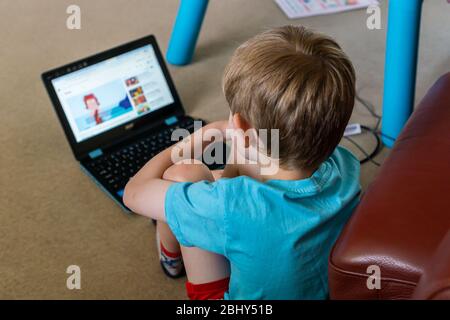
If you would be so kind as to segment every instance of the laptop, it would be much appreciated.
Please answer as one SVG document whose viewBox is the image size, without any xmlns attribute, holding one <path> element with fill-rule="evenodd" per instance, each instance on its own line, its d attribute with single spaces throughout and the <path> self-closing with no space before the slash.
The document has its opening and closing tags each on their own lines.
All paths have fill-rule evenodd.
<svg viewBox="0 0 450 320">
<path fill-rule="evenodd" d="M 147 162 L 158 153 L 176 142 L 171 139 L 173 130 L 183 128 L 192 133 L 194 129 L 194 119 L 186 115 L 154 36 L 151 35 L 143 38 L 46 72 L 42 74 L 42 79 L 75 157 L 84 172 L 126 212 L 130 212 L 123 202 L 124 187 L 130 178 Z M 221 168 L 221 163 L 208 165 L 212 169 Z"/>
</svg>

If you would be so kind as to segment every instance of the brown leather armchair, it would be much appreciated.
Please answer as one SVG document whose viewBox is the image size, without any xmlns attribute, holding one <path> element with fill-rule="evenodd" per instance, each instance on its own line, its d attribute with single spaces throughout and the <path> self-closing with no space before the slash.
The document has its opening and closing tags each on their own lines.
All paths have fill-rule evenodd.
<svg viewBox="0 0 450 320">
<path fill-rule="evenodd" d="M 450 230 L 444 238 L 434 256 L 426 266 L 414 293 L 413 299 L 420 300 L 427 300 L 431 299 L 436 300 L 450 300 Z"/>
<path fill-rule="evenodd" d="M 368 189 L 361 202 L 333 248 L 329 262 L 330 299 L 450 299 L 450 95 L 450 73 L 441 78 L 430 90 L 412 116 L 375 180 Z M 377 289 L 369 289 L 366 282 L 372 274 L 367 268 L 374 265 L 379 267 L 381 286 Z"/>
</svg>

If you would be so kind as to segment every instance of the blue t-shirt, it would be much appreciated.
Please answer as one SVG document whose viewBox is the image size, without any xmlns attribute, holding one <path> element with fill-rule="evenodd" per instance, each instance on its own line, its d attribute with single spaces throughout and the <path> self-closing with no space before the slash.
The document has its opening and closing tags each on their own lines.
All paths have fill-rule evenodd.
<svg viewBox="0 0 450 320">
<path fill-rule="evenodd" d="M 359 161 L 346 149 L 338 147 L 329 159 L 323 163 L 310 178 L 296 181 L 288 180 L 269 180 L 264 183 L 245 176 L 233 178 L 222 178 L 215 182 L 175 183 L 168 190 L 165 203 L 165 212 L 168 223 L 175 236 L 182 245 L 196 247 L 225 256 L 230 261 L 231 273 L 229 290 L 224 299 L 325 299 L 328 294 L 328 257 L 335 241 L 359 201 L 360 186 L 359 182 L 360 168 Z"/>
</svg>

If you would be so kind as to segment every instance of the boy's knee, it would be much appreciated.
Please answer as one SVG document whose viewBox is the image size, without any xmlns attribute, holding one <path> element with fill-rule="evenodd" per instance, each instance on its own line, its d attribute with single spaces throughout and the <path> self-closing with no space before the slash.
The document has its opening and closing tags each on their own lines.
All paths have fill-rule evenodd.
<svg viewBox="0 0 450 320">
<path fill-rule="evenodd" d="M 207 166 L 200 162 L 196 162 L 195 164 L 187 164 L 179 163 L 172 166 L 166 170 L 163 176 L 163 179 L 176 182 L 195 182 L 205 180 L 214 181 L 214 178 L 211 172 Z"/>
</svg>

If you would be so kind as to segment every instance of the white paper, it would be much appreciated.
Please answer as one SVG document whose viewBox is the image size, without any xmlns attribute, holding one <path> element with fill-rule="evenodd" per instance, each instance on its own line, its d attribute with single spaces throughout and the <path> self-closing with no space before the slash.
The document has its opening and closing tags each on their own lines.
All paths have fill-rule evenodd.
<svg viewBox="0 0 450 320">
<path fill-rule="evenodd" d="M 365 8 L 372 5 L 379 5 L 378 0 L 275 0 L 275 1 L 285 14 L 291 19 L 319 15 L 330 14 L 340 12 Z"/>
</svg>

